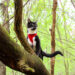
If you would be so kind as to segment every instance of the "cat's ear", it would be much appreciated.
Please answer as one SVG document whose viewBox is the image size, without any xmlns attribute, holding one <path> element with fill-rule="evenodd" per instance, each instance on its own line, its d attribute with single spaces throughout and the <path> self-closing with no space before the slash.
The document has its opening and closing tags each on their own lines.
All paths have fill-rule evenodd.
<svg viewBox="0 0 75 75">
<path fill-rule="evenodd" d="M 28 18 L 28 22 L 31 22 L 30 18 Z"/>
</svg>

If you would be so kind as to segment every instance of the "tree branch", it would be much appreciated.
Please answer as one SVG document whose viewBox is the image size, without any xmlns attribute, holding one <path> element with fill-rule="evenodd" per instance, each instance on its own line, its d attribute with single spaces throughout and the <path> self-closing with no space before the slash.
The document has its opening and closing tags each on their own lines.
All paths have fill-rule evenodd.
<svg viewBox="0 0 75 75">
<path fill-rule="evenodd" d="M 32 55 L 25 50 L 24 49 L 24 48 L 20 46 L 15 42 L 11 39 L 13 38 L 10 38 L 9 34 L 0 26 L 0 59 L 4 64 L 13 69 L 19 71 L 28 75 L 49 75 L 48 71 L 47 70 L 38 56 L 34 55 Z"/>
<path fill-rule="evenodd" d="M 23 46 L 28 52 L 33 54 L 34 52 L 28 43 L 23 32 L 22 23 L 22 8 L 23 4 L 22 6 L 22 0 L 14 0 L 15 6 L 15 20 L 14 25 L 15 31 L 17 35 L 18 38 Z"/>
</svg>

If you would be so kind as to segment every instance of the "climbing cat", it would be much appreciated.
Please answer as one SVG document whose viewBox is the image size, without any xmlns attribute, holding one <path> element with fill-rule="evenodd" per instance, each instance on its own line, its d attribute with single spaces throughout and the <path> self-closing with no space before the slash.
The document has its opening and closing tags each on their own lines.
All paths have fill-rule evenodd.
<svg viewBox="0 0 75 75">
<path fill-rule="evenodd" d="M 37 55 L 43 60 L 44 55 L 45 57 L 49 57 L 50 58 L 55 56 L 59 54 L 62 56 L 64 55 L 59 51 L 55 51 L 54 53 L 50 54 L 48 54 L 43 51 L 42 50 L 40 43 L 40 40 L 37 34 L 37 23 L 36 22 L 32 22 L 29 18 L 28 20 L 27 27 L 27 38 L 28 42 L 30 45 L 34 50 Z"/>
</svg>

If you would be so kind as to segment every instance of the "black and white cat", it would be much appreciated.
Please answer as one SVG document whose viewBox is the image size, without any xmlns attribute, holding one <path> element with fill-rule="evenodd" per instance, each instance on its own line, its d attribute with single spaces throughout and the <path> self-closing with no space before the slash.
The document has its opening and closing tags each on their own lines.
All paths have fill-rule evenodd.
<svg viewBox="0 0 75 75">
<path fill-rule="evenodd" d="M 50 54 L 48 54 L 43 51 L 42 50 L 40 43 L 40 40 L 37 34 L 37 23 L 36 22 L 32 22 L 29 18 L 28 20 L 27 27 L 27 34 L 28 34 L 27 38 L 28 42 L 33 49 L 34 49 L 36 54 L 43 60 L 43 56 L 47 57 L 51 57 L 49 58 L 56 56 L 58 54 L 60 54 L 62 56 L 64 55 L 59 51 L 55 51 L 54 53 Z"/>
</svg>

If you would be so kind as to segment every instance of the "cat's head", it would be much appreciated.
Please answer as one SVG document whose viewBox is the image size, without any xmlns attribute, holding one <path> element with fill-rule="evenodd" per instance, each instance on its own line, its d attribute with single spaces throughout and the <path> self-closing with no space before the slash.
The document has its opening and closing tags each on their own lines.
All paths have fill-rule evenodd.
<svg viewBox="0 0 75 75">
<path fill-rule="evenodd" d="M 27 27 L 28 33 L 32 34 L 36 33 L 37 29 L 37 23 L 36 22 L 32 22 L 29 18 L 28 20 Z"/>
</svg>

